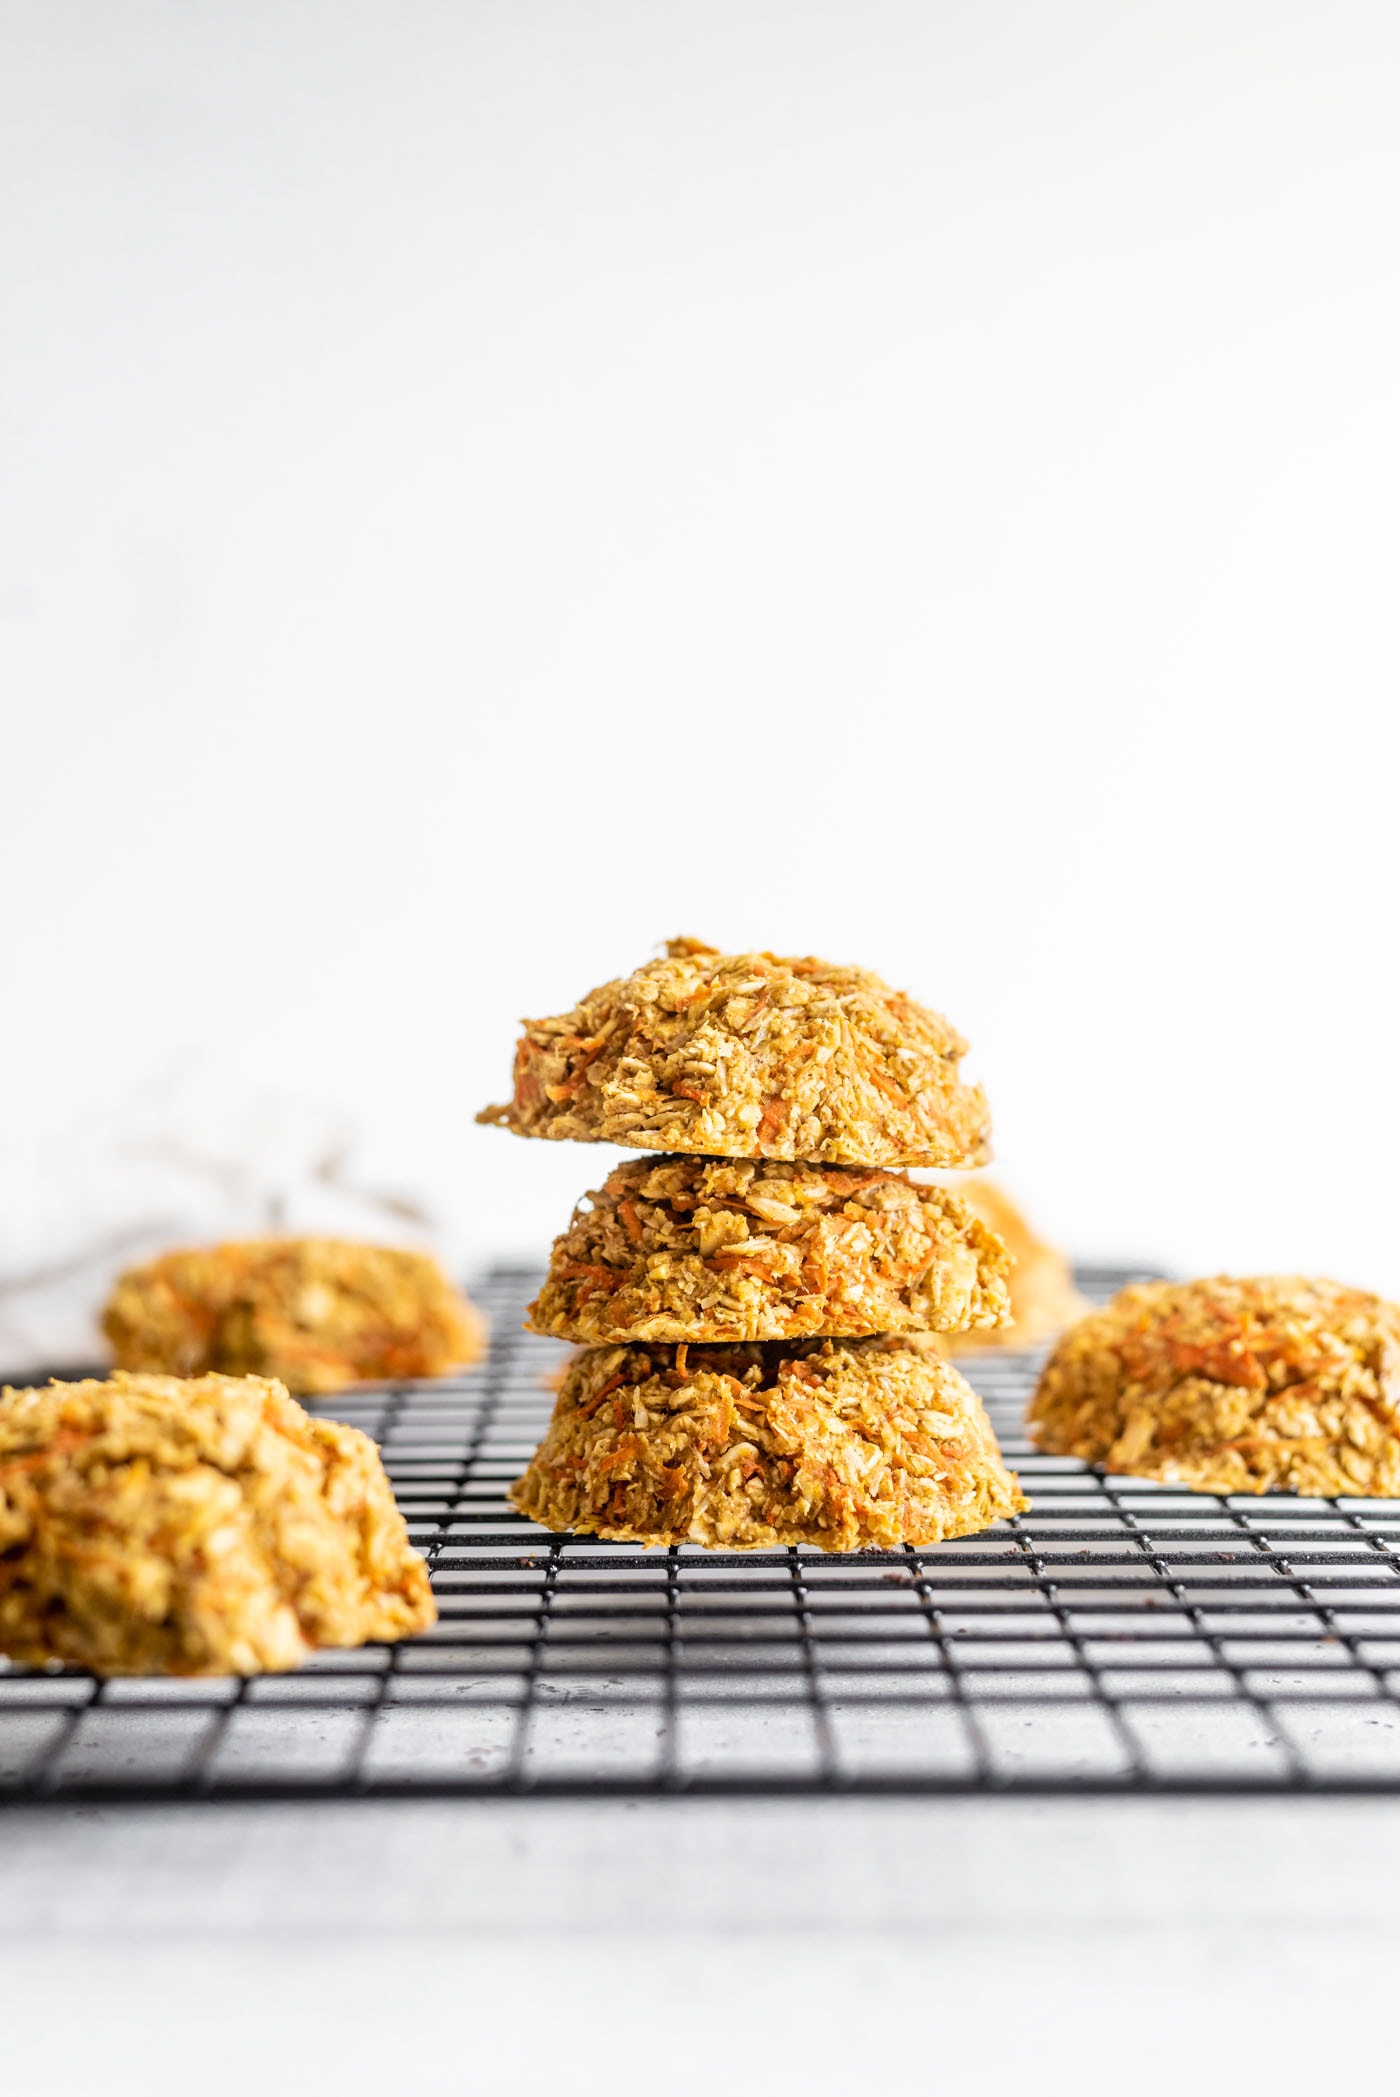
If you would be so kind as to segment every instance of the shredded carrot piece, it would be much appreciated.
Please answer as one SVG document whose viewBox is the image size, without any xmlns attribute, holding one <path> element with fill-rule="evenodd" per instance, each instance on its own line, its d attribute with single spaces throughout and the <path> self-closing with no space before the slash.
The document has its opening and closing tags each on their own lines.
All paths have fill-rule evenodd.
<svg viewBox="0 0 1400 2097">
<path fill-rule="evenodd" d="M 521 1106 L 530 1107 L 538 1105 L 541 1098 L 541 1085 L 537 1066 L 539 1055 L 527 1038 L 522 1038 L 516 1049 L 514 1076 L 514 1097 Z"/>
<path fill-rule="evenodd" d="M 613 1450 L 601 1461 L 600 1468 L 605 1474 L 611 1474 L 625 1464 L 642 1461 L 646 1454 L 641 1438 L 635 1434 L 621 1435 Z"/>
<path fill-rule="evenodd" d="M 0 1465 L 0 1477 L 24 1473 L 42 1465 L 57 1456 L 71 1452 L 94 1438 L 91 1433 L 71 1429 L 59 1432 L 41 1449 L 8 1460 Z"/>
<path fill-rule="evenodd" d="M 596 1264 L 583 1262 L 571 1262 L 558 1269 L 557 1279 L 588 1278 L 598 1286 L 611 1290 L 621 1285 L 622 1276 L 614 1270 Z"/>
<path fill-rule="evenodd" d="M 641 1244 L 643 1236 L 642 1226 L 634 1203 L 630 1199 L 622 1201 L 619 1205 L 619 1212 L 629 1237 L 634 1244 Z"/>
<path fill-rule="evenodd" d="M 910 1111 L 910 1102 L 906 1095 L 901 1092 L 880 1066 L 872 1063 L 867 1066 L 866 1073 L 872 1082 L 907 1116 Z"/>
<path fill-rule="evenodd" d="M 892 1262 L 887 1263 L 882 1278 L 886 1278 L 902 1286 L 910 1286 L 922 1279 L 932 1265 L 934 1256 L 933 1247 L 926 1255 L 916 1260 L 904 1263 Z"/>
<path fill-rule="evenodd" d="M 761 1119 L 755 1131 L 756 1142 L 761 1146 L 769 1137 L 777 1134 L 786 1123 L 789 1112 L 789 1102 L 775 1094 L 765 1101 Z"/>
<path fill-rule="evenodd" d="M 579 1405 L 578 1412 L 585 1417 L 591 1416 L 608 1396 L 630 1380 L 627 1373 L 623 1371 L 613 1377 L 588 1399 Z"/>
<path fill-rule="evenodd" d="M 559 1044 L 560 1049 L 570 1054 L 575 1047 L 582 1052 L 574 1063 L 571 1074 L 563 1084 L 550 1090 L 551 1099 L 572 1099 L 582 1089 L 588 1069 L 607 1045 L 612 1029 L 606 1025 L 596 1036 L 586 1040 L 573 1036 L 563 1037 Z"/>
<path fill-rule="evenodd" d="M 739 1273 L 770 1281 L 774 1278 L 771 1268 L 755 1255 L 729 1254 L 720 1253 L 714 1256 L 709 1264 L 725 1273 Z"/>
<path fill-rule="evenodd" d="M 849 1196 L 869 1186 L 890 1183 L 897 1179 L 898 1175 L 882 1169 L 872 1169 L 868 1171 L 853 1170 L 827 1172 L 827 1181 L 834 1191 L 844 1196 Z"/>
</svg>

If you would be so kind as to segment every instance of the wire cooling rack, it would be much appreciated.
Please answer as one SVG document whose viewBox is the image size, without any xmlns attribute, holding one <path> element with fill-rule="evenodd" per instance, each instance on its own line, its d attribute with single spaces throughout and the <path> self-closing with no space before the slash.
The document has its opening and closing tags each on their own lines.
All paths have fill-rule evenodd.
<svg viewBox="0 0 1400 2097">
<path fill-rule="evenodd" d="M 566 1350 L 519 1330 L 537 1274 L 498 1268 L 477 1285 L 495 1334 L 489 1362 L 453 1380 L 357 1390 L 323 1406 L 376 1436 L 415 1541 L 429 1556 L 442 1620 L 433 1633 L 398 1647 L 321 1653 L 301 1673 L 248 1680 L 99 1682 L 78 1673 L 0 1670 L 0 1798 L 113 1799 L 261 1796 L 735 1793 L 1400 1792 L 1400 1502 L 1211 1496 L 1110 1478 L 1028 1449 L 1021 1424 L 1038 1359 L 1024 1355 L 967 1360 L 1034 1510 L 983 1535 L 928 1549 L 840 1558 L 805 1550 L 727 1555 L 688 1547 L 664 1552 L 549 1535 L 512 1513 L 504 1494 L 538 1438 L 553 1402 L 548 1378 Z M 1132 1277 L 1093 1269 L 1080 1282 L 1097 1299 Z"/>
</svg>

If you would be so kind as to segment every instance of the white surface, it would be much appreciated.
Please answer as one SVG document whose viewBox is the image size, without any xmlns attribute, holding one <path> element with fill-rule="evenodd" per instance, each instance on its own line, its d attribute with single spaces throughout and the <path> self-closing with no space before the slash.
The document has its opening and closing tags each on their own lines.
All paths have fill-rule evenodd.
<svg viewBox="0 0 1400 2097">
<path fill-rule="evenodd" d="M 429 1193 L 463 1257 L 543 1245 L 602 1162 L 472 1128 L 468 1111 L 505 1087 L 516 1014 L 555 1010 L 674 930 L 866 961 L 950 1012 L 973 1039 L 1010 1181 L 1077 1250 L 1209 1267 L 1304 1266 L 1400 1291 L 1391 1186 L 1400 1128 L 1400 977 L 1393 965 L 1396 634 L 1400 16 L 1381 0 L 941 5 L 403 0 L 10 0 L 0 30 L 6 325 L 0 350 L 4 1104 L 13 1131 L 52 1126 L 202 1043 L 238 1075 L 346 1112 L 367 1132 L 378 1179 Z"/>
<path fill-rule="evenodd" d="M 7 2090 L 142 2092 L 416 2088 L 500 2092 L 511 2089 L 826 2092 L 1027 2086 L 1051 2092 L 1273 2089 L 1388 2085 L 1394 2054 L 1385 2011 L 1400 1935 L 1400 1806 L 1371 1803 L 1054 1803 L 739 1805 L 686 1802 L 658 1805 L 503 1805 L 17 1812 L 0 1821 L 0 1986 Z"/>
</svg>

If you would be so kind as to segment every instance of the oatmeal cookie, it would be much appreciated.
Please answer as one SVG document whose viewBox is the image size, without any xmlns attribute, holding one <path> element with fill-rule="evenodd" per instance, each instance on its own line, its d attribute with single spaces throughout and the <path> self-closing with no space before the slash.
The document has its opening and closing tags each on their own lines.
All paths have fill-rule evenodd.
<svg viewBox="0 0 1400 2097">
<path fill-rule="evenodd" d="M 102 1318 L 120 1368 L 188 1376 L 214 1371 L 272 1376 L 301 1394 L 330 1393 L 356 1381 L 437 1376 L 481 1357 L 486 1332 L 479 1312 L 450 1285 L 435 1261 L 423 1253 L 350 1241 L 308 1237 L 235 1242 L 173 1251 L 120 1277 Z"/>
<path fill-rule="evenodd" d="M 671 941 L 664 956 L 592 992 L 566 1015 L 527 1022 L 516 1052 L 513 1099 L 477 1116 L 521 1135 L 612 1143 L 646 1150 L 882 1167 L 976 1166 L 990 1155 L 988 1106 L 981 1089 L 960 1083 L 958 1065 L 967 1045 L 947 1022 L 863 970 L 764 954 L 725 955 L 693 939 Z"/>
<path fill-rule="evenodd" d="M 933 1543 L 978 1531 L 1028 1505 L 1004 1463 L 980 1400 L 956 1370 L 918 1338 L 739 1345 L 588 1349 L 569 1365 L 544 1442 L 510 1494 L 519 1511 L 548 1528 L 661 1545 L 689 1542 L 730 1550 L 772 1548 L 804 1543 L 835 1553 Z"/>
<path fill-rule="evenodd" d="M 1030 1433 L 1041 1450 L 1080 1457 L 1111 1470 L 1229 1495 L 1285 1488 L 1314 1495 L 1400 1496 L 1400 1306 L 1329 1281 L 1286 1276 L 1134 1284 L 1072 1328 L 1050 1355 L 1031 1406 Z"/>
<path fill-rule="evenodd" d="M 1075 1286 L 1072 1264 L 1058 1248 L 1040 1238 L 1008 1194 L 994 1183 L 972 1177 L 956 1182 L 956 1194 L 1006 1246 L 1011 1260 L 1009 1280 L 1010 1319 L 993 1329 L 958 1330 L 950 1335 L 947 1351 L 956 1354 L 987 1349 L 1026 1349 L 1052 1339 L 1091 1308 Z"/>
<path fill-rule="evenodd" d="M 902 1174 L 762 1161 L 669 1157 L 628 1161 L 616 1169 L 554 1245 L 548 1278 L 528 1317 L 533 1330 L 590 1345 L 627 1341 L 728 1342 L 993 1327 L 1009 1313 L 1007 1252 L 964 1202 L 946 1189 L 917 1184 Z"/>
<path fill-rule="evenodd" d="M 277 1381 L 211 1375 L 195 1380 L 119 1375 L 114 1378 L 0 1392 L 0 1652 L 29 1665 L 60 1661 L 110 1675 L 247 1674 L 296 1668 L 314 1648 L 399 1638 L 429 1626 L 437 1617 L 424 1562 L 413 1550 L 373 1442 L 356 1428 L 310 1418 Z"/>
</svg>

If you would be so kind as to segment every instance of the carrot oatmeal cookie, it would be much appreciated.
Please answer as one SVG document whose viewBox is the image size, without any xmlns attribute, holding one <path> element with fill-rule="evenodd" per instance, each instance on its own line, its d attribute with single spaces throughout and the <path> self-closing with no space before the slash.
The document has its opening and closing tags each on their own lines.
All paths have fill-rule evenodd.
<svg viewBox="0 0 1400 2097">
<path fill-rule="evenodd" d="M 956 1332 L 949 1338 L 948 1351 L 957 1354 L 985 1349 L 1026 1349 L 1053 1338 L 1091 1308 L 1076 1288 L 1071 1263 L 1059 1249 L 1040 1238 L 1008 1194 L 1000 1187 L 979 1177 L 957 1181 L 956 1194 L 1006 1246 L 1012 1263 L 1009 1276 L 1010 1320 L 991 1330 L 976 1329 Z"/>
<path fill-rule="evenodd" d="M 616 1169 L 554 1245 L 548 1279 L 528 1315 L 533 1330 L 585 1344 L 649 1341 L 731 1342 L 994 1326 L 1009 1313 L 1006 1250 L 963 1201 L 946 1189 L 917 1184 L 902 1174 L 762 1161 L 669 1157 L 628 1161 Z"/>
<path fill-rule="evenodd" d="M 310 1418 L 277 1381 L 211 1375 L 195 1380 L 120 1376 L 0 1392 L 0 1652 L 28 1665 L 58 1660 L 109 1675 L 247 1674 L 296 1668 L 315 1647 L 398 1639 L 435 1622 L 426 1566 L 412 1548 L 373 1442 L 356 1428 Z"/>
<path fill-rule="evenodd" d="M 549 1528 L 662 1545 L 688 1542 L 731 1550 L 771 1548 L 803 1543 L 834 1552 L 932 1543 L 981 1530 L 1028 1505 L 1004 1463 L 980 1400 L 956 1370 L 917 1337 L 721 1346 L 625 1347 L 586 1350 L 568 1368 L 544 1442 L 510 1495 L 520 1512 Z"/>
<path fill-rule="evenodd" d="M 1050 1356 L 1031 1405 L 1030 1432 L 1041 1450 L 1080 1457 L 1111 1470 L 1229 1495 L 1282 1488 L 1313 1495 L 1400 1496 L 1400 1306 L 1329 1281 L 1286 1276 L 1135 1284 L 1073 1327 Z"/>
<path fill-rule="evenodd" d="M 725 955 L 693 939 L 670 941 L 665 956 L 597 989 L 566 1015 L 527 1022 L 516 1052 L 513 1099 L 477 1117 L 527 1136 L 607 1142 L 648 1150 L 884 1167 L 979 1165 L 989 1156 L 989 1114 L 983 1092 L 960 1082 L 958 1065 L 967 1045 L 949 1023 L 864 970 L 765 954 Z"/>
<path fill-rule="evenodd" d="M 234 1242 L 174 1251 L 122 1275 L 102 1318 L 120 1368 L 190 1376 L 212 1371 L 273 1376 L 303 1395 L 332 1392 L 356 1381 L 436 1376 L 481 1357 L 486 1332 L 479 1312 L 451 1286 L 435 1261 L 421 1252 L 317 1237 Z"/>
</svg>

